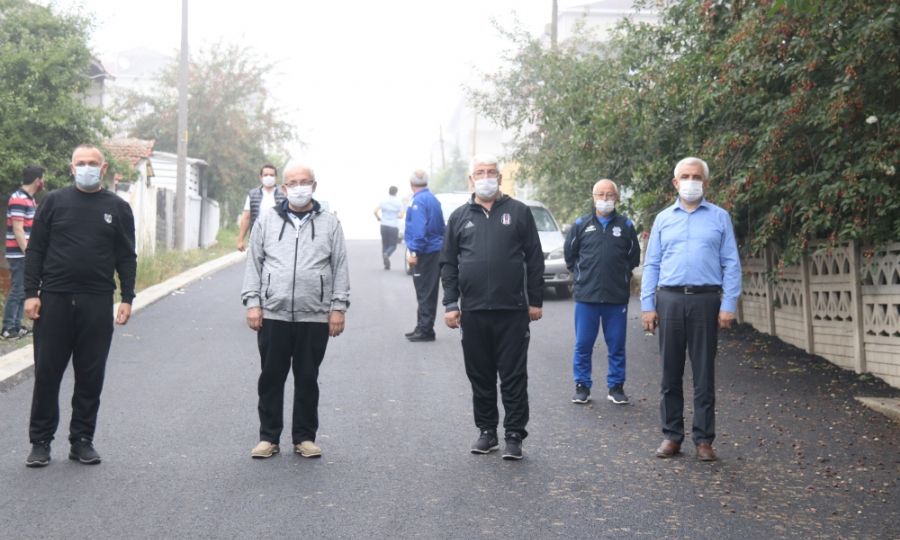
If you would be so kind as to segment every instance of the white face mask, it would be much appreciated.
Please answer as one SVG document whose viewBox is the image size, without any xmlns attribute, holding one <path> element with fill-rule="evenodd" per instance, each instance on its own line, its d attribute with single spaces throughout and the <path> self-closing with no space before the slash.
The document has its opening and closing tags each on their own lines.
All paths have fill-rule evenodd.
<svg viewBox="0 0 900 540">
<path fill-rule="evenodd" d="M 268 176 L 263 176 L 261 180 L 262 181 L 262 185 L 266 187 L 270 187 L 274 186 L 276 182 L 276 178 L 274 176 L 266 175 Z"/>
<path fill-rule="evenodd" d="M 499 183 L 498 178 L 494 178 L 486 177 L 488 178 L 478 179 L 474 181 L 475 189 L 475 193 L 477 197 L 483 200 L 488 200 L 493 198 L 497 194 L 499 187 Z"/>
<path fill-rule="evenodd" d="M 686 202 L 692 203 L 701 199 L 703 195 L 703 184 L 701 181 L 693 180 L 679 180 L 678 189 L 679 197 Z"/>
<path fill-rule="evenodd" d="M 301 208 L 307 205 L 311 201 L 313 190 L 313 185 L 298 185 L 298 186 L 287 187 L 287 197 L 290 204 L 291 205 L 297 208 Z"/>
<path fill-rule="evenodd" d="M 605 216 L 613 212 L 616 204 L 614 200 L 595 200 L 595 208 L 598 213 Z"/>
<path fill-rule="evenodd" d="M 96 166 L 75 166 L 75 181 L 78 187 L 90 190 L 96 188 L 100 182 L 100 174 L 101 168 Z"/>
</svg>

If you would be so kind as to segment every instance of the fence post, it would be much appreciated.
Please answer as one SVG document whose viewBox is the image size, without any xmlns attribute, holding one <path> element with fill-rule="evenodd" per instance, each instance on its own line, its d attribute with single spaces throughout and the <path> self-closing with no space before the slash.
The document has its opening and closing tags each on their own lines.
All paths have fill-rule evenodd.
<svg viewBox="0 0 900 540">
<path fill-rule="evenodd" d="M 860 267 L 861 261 L 859 243 L 855 240 L 851 240 L 848 248 L 850 263 L 850 279 L 851 303 L 850 310 L 853 321 L 853 344 L 856 373 L 863 373 L 867 371 L 864 340 L 865 331 L 864 327 L 862 289 L 860 279 L 861 271 Z"/>
<path fill-rule="evenodd" d="M 767 334 L 774 336 L 776 335 L 775 318 L 775 297 L 774 288 L 772 280 L 773 260 L 773 252 L 771 246 L 767 246 L 764 250 L 765 271 L 766 297 L 768 301 L 766 304 Z"/>
<path fill-rule="evenodd" d="M 801 256 L 801 277 L 802 283 L 801 285 L 803 297 L 803 317 L 805 333 L 806 351 L 811 354 L 815 354 L 815 349 L 812 314 L 812 301 L 809 266 L 810 262 L 808 253 Z"/>
</svg>

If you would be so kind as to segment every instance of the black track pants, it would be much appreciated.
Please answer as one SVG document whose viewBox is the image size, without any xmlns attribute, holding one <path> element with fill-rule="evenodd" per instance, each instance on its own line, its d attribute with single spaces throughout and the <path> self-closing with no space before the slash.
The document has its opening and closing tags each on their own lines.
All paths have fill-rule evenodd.
<svg viewBox="0 0 900 540">
<path fill-rule="evenodd" d="M 83 438 L 93 440 L 106 365 L 113 332 L 112 294 L 61 294 L 42 292 L 40 315 L 34 326 L 34 369 L 35 379 L 29 433 L 31 442 L 53 440 L 59 421 L 59 393 L 61 380 L 71 358 L 75 377 L 69 441 Z"/>
<path fill-rule="evenodd" d="M 461 316 L 462 345 L 466 371 L 472 387 L 475 425 L 480 429 L 496 429 L 499 419 L 497 404 L 497 377 L 499 373 L 501 396 L 505 411 L 504 428 L 506 432 L 519 432 L 523 438 L 527 436 L 526 425 L 529 418 L 529 409 L 527 389 L 527 353 L 530 337 L 528 312 L 523 310 L 486 310 L 482 311 L 466 311 Z"/>
<path fill-rule="evenodd" d="M 417 318 L 417 329 L 421 332 L 427 334 L 433 334 L 437 308 L 440 274 L 439 260 L 440 252 L 417 254 L 417 262 L 414 268 L 413 279 L 418 303 Z"/>
<path fill-rule="evenodd" d="M 260 439 L 278 444 L 283 428 L 284 386 L 289 372 L 293 366 L 294 388 L 292 427 L 292 440 L 295 445 L 305 441 L 315 441 L 318 427 L 318 411 L 319 389 L 317 380 L 319 368 L 324 357 L 328 340 L 328 323 L 294 322 L 265 319 L 258 333 L 258 343 L 261 360 L 261 372 L 258 383 L 260 430 Z"/>
</svg>

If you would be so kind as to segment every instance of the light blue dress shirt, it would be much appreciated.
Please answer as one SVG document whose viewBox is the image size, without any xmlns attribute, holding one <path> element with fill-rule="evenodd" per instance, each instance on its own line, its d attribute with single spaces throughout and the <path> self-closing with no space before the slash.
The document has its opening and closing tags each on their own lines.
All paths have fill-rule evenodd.
<svg viewBox="0 0 900 540">
<path fill-rule="evenodd" d="M 399 227 L 399 219 L 403 209 L 402 201 L 396 196 L 390 196 L 380 203 L 379 206 L 381 214 L 381 224 L 386 226 L 395 227 Z"/>
<path fill-rule="evenodd" d="M 741 292 L 741 268 L 739 254 L 730 217 L 725 210 L 703 199 L 698 207 L 692 212 L 684 211 L 678 198 L 675 203 L 658 214 L 651 230 L 643 271 L 641 291 L 641 311 L 656 311 L 656 287 L 667 286 L 690 286 L 717 285 L 722 287 L 723 293 L 720 311 L 735 312 L 738 298 Z"/>
</svg>

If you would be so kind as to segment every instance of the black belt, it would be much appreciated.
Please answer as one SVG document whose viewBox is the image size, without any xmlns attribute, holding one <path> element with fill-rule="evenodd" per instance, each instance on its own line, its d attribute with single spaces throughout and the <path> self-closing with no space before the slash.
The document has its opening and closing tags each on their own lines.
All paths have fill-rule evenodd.
<svg viewBox="0 0 900 540">
<path fill-rule="evenodd" d="M 671 292 L 686 294 L 715 293 L 721 292 L 721 287 L 713 285 L 703 285 L 701 286 L 660 286 L 659 289 Z"/>
</svg>

